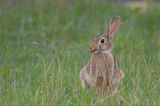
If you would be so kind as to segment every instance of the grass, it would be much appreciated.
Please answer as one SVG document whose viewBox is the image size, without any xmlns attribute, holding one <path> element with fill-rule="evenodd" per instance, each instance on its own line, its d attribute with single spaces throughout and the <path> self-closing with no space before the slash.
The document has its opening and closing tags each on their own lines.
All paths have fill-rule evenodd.
<svg viewBox="0 0 160 106">
<path fill-rule="evenodd" d="M 116 99 L 120 94 L 124 97 L 125 101 L 124 105 L 129 106 L 156 106 L 160 105 L 160 85 L 160 68 L 159 64 L 160 60 L 160 42 L 159 44 L 160 36 L 160 25 L 159 21 L 160 17 L 160 9 L 159 5 L 150 2 L 148 12 L 143 12 L 136 9 L 131 9 L 123 4 L 93 1 L 93 2 L 87 1 L 61 1 L 63 2 L 46 0 L 35 5 L 35 2 L 28 2 L 9 6 L 1 5 L 0 10 L 0 106 L 24 106 L 22 105 L 30 106 L 91 106 L 89 105 L 98 106 L 116 106 L 118 103 Z M 79 77 L 80 70 L 89 58 L 91 55 L 88 50 L 88 43 L 95 35 L 99 35 L 104 30 L 105 26 L 109 21 L 111 17 L 119 14 L 121 18 L 121 25 L 113 41 L 113 52 L 115 55 L 121 68 L 125 73 L 125 77 L 121 84 L 120 91 L 115 95 L 109 97 L 99 96 L 95 95 L 92 91 L 82 89 Z"/>
</svg>

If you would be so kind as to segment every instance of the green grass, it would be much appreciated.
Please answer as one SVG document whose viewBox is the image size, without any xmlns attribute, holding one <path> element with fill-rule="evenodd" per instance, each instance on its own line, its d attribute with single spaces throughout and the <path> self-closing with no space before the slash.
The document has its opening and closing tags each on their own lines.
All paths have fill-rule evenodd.
<svg viewBox="0 0 160 106">
<path fill-rule="evenodd" d="M 160 21 L 159 23 L 160 15 L 160 8 L 158 4 L 151 3 L 147 12 L 141 12 L 135 9 L 135 10 L 121 4 L 94 1 L 89 3 L 89 0 L 83 1 L 70 1 L 62 2 L 46 0 L 41 3 L 36 8 L 33 2 L 24 3 L 10 6 L 1 5 L 0 8 L 0 106 L 24 106 L 22 105 L 31 106 L 88 106 L 92 105 L 97 106 L 117 106 L 118 103 L 116 98 L 120 95 L 124 96 L 125 101 L 124 105 L 129 106 L 160 106 L 160 65 L 159 67 L 160 59 Z M 113 41 L 113 52 L 115 55 L 121 68 L 125 73 L 125 77 L 121 84 L 120 91 L 115 95 L 110 97 L 98 96 L 91 91 L 82 89 L 79 77 L 80 70 L 89 58 L 91 54 L 89 53 L 88 48 L 89 41 L 96 35 L 98 35 L 104 30 L 105 26 L 109 21 L 111 17 L 119 14 L 121 18 L 121 25 Z"/>
</svg>

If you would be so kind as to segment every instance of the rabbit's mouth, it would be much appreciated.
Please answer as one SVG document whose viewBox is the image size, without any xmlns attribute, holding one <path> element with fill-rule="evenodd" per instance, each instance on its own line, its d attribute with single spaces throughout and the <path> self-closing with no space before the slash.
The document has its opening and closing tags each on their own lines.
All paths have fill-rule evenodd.
<svg viewBox="0 0 160 106">
<path fill-rule="evenodd" d="M 91 47 L 89 51 L 92 53 L 99 53 L 99 51 L 95 49 L 91 49 Z"/>
<path fill-rule="evenodd" d="M 90 50 L 90 52 L 94 54 L 99 54 L 104 52 L 96 49 L 94 50 Z"/>
<path fill-rule="evenodd" d="M 97 51 L 95 50 L 88 50 L 93 53 Z"/>
<path fill-rule="evenodd" d="M 92 53 L 99 54 L 100 53 L 105 54 L 109 54 L 111 51 L 111 49 L 107 50 L 102 50 L 102 51 L 95 49 L 90 49 L 89 51 Z"/>
</svg>

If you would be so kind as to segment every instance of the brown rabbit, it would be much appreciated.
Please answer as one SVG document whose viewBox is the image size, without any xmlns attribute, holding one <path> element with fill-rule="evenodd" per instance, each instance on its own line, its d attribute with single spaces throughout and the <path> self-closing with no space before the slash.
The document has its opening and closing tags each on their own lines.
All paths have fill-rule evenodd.
<svg viewBox="0 0 160 106">
<path fill-rule="evenodd" d="M 120 23 L 120 17 L 118 16 L 114 16 L 116 17 L 113 17 L 108 28 L 101 35 L 94 38 L 90 45 L 90 51 L 92 52 L 92 56 L 91 57 L 87 63 L 82 69 L 80 72 L 80 79 L 83 87 L 85 88 L 89 88 L 95 91 L 96 93 L 101 94 L 111 95 L 111 94 L 115 93 L 123 76 L 123 71 L 120 70 L 114 57 L 111 51 L 112 47 L 112 39 L 114 35 L 114 33 L 117 29 Z"/>
</svg>

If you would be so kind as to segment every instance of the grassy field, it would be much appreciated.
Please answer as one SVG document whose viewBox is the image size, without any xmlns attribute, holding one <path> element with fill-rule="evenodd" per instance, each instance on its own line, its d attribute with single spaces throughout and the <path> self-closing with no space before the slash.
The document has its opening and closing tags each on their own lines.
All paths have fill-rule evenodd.
<svg viewBox="0 0 160 106">
<path fill-rule="evenodd" d="M 91 2 L 88 0 L 82 1 L 78 0 L 62 1 L 64 0 L 56 1 L 46 0 L 42 2 L 32 2 L 22 3 L 15 5 L 1 5 L 0 8 L 0 106 L 117 106 L 118 103 L 116 99 L 120 94 L 125 98 L 124 106 L 160 106 L 160 29 L 160 8 L 159 4 L 149 3 L 148 6 L 148 10 L 144 12 L 139 9 L 130 8 L 122 4 L 110 3 L 103 1 L 99 2 L 95 0 Z M 121 68 L 125 73 L 125 77 L 122 82 L 119 92 L 115 95 L 109 97 L 99 96 L 95 95 L 92 91 L 82 89 L 79 77 L 80 70 L 89 58 L 91 54 L 88 50 L 89 41 L 95 36 L 100 34 L 104 30 L 105 26 L 110 20 L 111 16 L 119 15 L 121 18 L 121 25 L 113 41 L 113 52 L 115 55 Z"/>
</svg>

